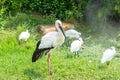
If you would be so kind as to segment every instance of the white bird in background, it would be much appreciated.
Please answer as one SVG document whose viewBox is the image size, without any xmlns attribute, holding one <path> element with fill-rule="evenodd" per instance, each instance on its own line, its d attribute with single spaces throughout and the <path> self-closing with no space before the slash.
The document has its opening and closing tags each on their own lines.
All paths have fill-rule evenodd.
<svg viewBox="0 0 120 80">
<path fill-rule="evenodd" d="M 82 47 L 83 43 L 83 41 L 81 37 L 77 40 L 74 40 L 71 44 L 70 50 L 72 54 L 73 53 L 75 52 L 77 55 L 77 51 Z"/>
<path fill-rule="evenodd" d="M 52 50 L 53 49 L 57 47 L 58 46 L 62 45 L 63 44 L 65 40 L 65 36 L 64 32 L 62 28 L 62 22 L 60 20 L 56 20 L 55 25 L 56 28 L 58 32 L 57 33 L 56 35 L 53 31 L 53 33 L 51 32 L 52 33 L 48 33 L 42 37 L 42 39 L 37 43 L 36 48 L 33 54 L 32 58 L 32 62 L 37 62 L 35 61 L 39 59 L 37 58 L 41 58 L 44 54 L 48 54 L 48 75 L 50 75 L 50 54 Z"/>
<path fill-rule="evenodd" d="M 70 30 L 64 31 L 67 38 L 75 38 L 79 39 L 79 38 L 81 35 L 81 33 L 73 29 L 68 29 Z M 49 32 L 46 34 L 51 34 L 56 35 L 58 33 L 54 31 L 53 32 Z"/>
<path fill-rule="evenodd" d="M 108 65 L 109 65 L 111 60 L 114 56 L 116 53 L 115 47 L 112 47 L 108 49 L 104 52 L 102 57 L 101 62 L 102 63 L 106 62 L 107 64 Z"/>
<path fill-rule="evenodd" d="M 79 39 L 79 38 L 81 35 L 81 33 L 73 29 L 72 29 L 65 31 L 65 33 L 66 37 L 71 38 L 75 38 Z"/>
<path fill-rule="evenodd" d="M 27 29 L 25 32 L 21 32 L 19 36 L 19 40 L 22 40 L 27 41 L 28 37 L 29 39 L 30 34 Z"/>
</svg>

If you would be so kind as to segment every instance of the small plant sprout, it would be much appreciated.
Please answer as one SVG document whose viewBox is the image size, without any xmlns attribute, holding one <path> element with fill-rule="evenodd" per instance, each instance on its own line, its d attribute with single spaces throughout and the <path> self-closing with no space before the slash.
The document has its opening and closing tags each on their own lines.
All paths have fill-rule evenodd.
<svg viewBox="0 0 120 80">
<path fill-rule="evenodd" d="M 109 65 L 112 58 L 115 56 L 116 52 L 115 47 L 112 47 L 106 50 L 105 51 L 104 53 L 103 51 L 103 57 L 102 55 L 101 63 L 105 63 L 105 61 L 107 65 Z"/>
<path fill-rule="evenodd" d="M 89 60 L 89 63 L 93 62 L 91 61 L 93 60 Z"/>
</svg>

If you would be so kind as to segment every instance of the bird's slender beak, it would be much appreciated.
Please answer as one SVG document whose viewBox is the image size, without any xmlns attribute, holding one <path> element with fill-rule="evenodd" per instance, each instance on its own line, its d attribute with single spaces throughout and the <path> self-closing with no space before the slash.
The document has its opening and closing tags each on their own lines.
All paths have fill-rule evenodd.
<svg viewBox="0 0 120 80">
<path fill-rule="evenodd" d="M 59 27 L 63 34 L 66 39 L 66 36 L 64 32 L 64 30 L 63 30 L 61 25 L 59 25 Z"/>
</svg>

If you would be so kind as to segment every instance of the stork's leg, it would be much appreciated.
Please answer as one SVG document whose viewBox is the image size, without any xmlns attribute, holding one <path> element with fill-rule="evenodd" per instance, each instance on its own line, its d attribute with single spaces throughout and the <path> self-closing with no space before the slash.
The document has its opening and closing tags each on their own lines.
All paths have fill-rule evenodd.
<svg viewBox="0 0 120 80">
<path fill-rule="evenodd" d="M 77 52 L 75 52 L 75 58 L 77 58 Z"/>
<path fill-rule="evenodd" d="M 48 53 L 48 75 L 50 75 L 50 53 Z"/>
</svg>

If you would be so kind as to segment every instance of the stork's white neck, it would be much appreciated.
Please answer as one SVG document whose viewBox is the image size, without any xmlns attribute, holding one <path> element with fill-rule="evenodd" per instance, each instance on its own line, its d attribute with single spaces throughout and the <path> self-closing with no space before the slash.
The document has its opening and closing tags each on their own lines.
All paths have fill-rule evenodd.
<svg viewBox="0 0 120 80">
<path fill-rule="evenodd" d="M 65 37 L 65 34 L 62 28 L 62 22 L 60 20 L 56 20 L 55 25 L 56 28 L 58 32 L 58 34 Z"/>
</svg>

